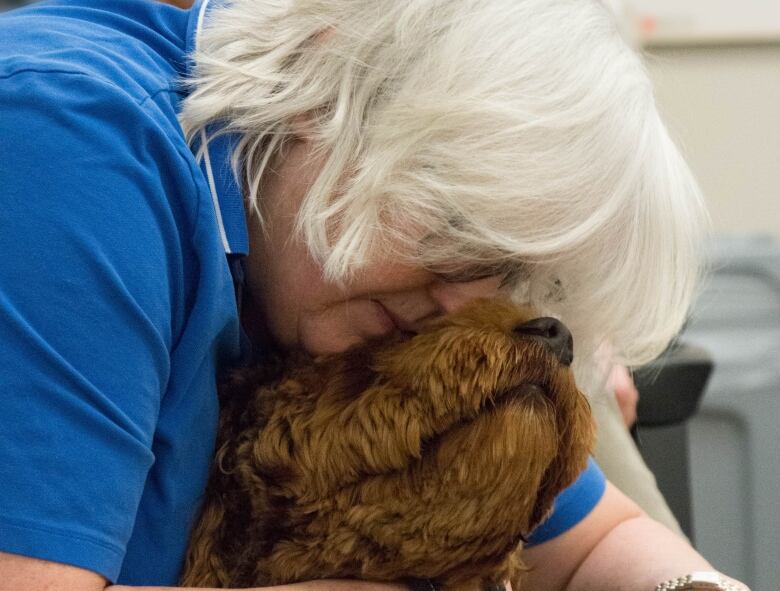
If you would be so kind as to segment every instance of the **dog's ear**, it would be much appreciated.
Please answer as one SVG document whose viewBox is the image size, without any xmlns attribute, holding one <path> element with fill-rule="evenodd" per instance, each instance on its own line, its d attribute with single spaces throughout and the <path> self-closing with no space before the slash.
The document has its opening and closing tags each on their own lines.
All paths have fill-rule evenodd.
<svg viewBox="0 0 780 591">
<path fill-rule="evenodd" d="M 354 399 L 374 384 L 380 376 L 375 361 L 381 352 L 393 348 L 409 338 L 401 335 L 394 335 L 382 340 L 374 340 L 358 345 L 338 354 L 318 357 L 314 362 L 324 370 L 334 386 L 331 390 L 339 393 L 349 399 Z"/>
<path fill-rule="evenodd" d="M 376 376 L 376 371 L 374 367 L 374 352 L 375 348 L 369 345 L 351 349 L 341 354 L 334 365 L 335 375 L 339 382 L 337 389 L 350 399 L 356 398 L 374 383 Z"/>
</svg>

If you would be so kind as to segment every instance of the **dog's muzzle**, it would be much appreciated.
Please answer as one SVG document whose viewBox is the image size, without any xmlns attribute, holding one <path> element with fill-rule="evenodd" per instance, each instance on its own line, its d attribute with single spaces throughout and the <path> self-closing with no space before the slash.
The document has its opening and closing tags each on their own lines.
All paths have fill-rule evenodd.
<svg viewBox="0 0 780 591">
<path fill-rule="evenodd" d="M 542 317 L 526 322 L 515 327 L 513 332 L 523 337 L 528 338 L 537 339 L 541 341 L 551 349 L 561 363 L 566 366 L 570 366 L 573 360 L 573 339 L 571 333 L 565 325 L 557 319 L 550 317 Z"/>
</svg>

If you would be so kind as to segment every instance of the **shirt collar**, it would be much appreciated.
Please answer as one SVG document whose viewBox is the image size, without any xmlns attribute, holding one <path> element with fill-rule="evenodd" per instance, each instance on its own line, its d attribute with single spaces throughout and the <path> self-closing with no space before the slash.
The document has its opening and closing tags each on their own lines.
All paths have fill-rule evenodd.
<svg viewBox="0 0 780 591">
<path fill-rule="evenodd" d="M 226 254 L 247 255 L 249 245 L 245 211 L 240 183 L 234 173 L 231 163 L 233 151 L 240 138 L 238 133 L 220 133 L 221 125 L 213 124 L 200 132 L 200 137 L 195 138 L 194 151 L 199 160 L 199 164 L 208 184 L 220 236 Z M 189 59 L 197 45 L 199 31 L 213 6 L 219 4 L 219 0 L 196 0 L 190 11 L 185 49 Z"/>
</svg>

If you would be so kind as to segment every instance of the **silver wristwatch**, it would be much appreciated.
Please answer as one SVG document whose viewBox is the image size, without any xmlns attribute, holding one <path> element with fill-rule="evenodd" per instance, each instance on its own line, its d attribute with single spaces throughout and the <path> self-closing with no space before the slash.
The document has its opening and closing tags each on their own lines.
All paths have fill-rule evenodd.
<svg viewBox="0 0 780 591">
<path fill-rule="evenodd" d="M 725 591 L 745 591 L 744 587 L 735 585 L 724 579 L 719 573 L 711 571 L 697 571 L 685 576 L 659 584 L 654 591 L 678 591 L 691 590 L 696 591 L 700 590 Z"/>
</svg>

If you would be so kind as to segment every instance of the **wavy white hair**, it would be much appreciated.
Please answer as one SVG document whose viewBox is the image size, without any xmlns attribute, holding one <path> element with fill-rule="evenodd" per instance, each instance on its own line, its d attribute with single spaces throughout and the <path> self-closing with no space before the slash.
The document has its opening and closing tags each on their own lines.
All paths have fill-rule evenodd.
<svg viewBox="0 0 780 591">
<path fill-rule="evenodd" d="M 435 269 L 514 273 L 519 297 L 562 319 L 572 330 L 580 352 L 591 352 L 601 340 L 609 340 L 625 362 L 635 365 L 655 357 L 682 326 L 700 274 L 700 252 L 707 219 L 698 187 L 657 113 L 651 84 L 640 58 L 623 40 L 608 9 L 597 0 L 236 0 L 214 9 L 200 35 L 190 93 L 183 106 L 181 122 L 190 140 L 215 120 L 243 135 L 233 163 L 244 174 L 247 194 L 256 206 L 262 198 L 262 175 L 304 118 L 326 164 L 302 204 L 297 227 L 329 279 L 343 278 L 375 256 L 401 256 Z"/>
</svg>

